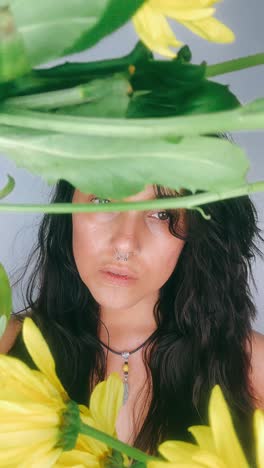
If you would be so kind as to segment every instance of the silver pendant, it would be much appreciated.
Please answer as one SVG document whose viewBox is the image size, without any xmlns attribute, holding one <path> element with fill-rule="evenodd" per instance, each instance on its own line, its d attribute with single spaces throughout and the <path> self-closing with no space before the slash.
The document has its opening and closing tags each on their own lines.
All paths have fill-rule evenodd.
<svg viewBox="0 0 264 468">
<path fill-rule="evenodd" d="M 127 402 L 129 394 L 129 389 L 128 382 L 126 381 L 124 381 L 124 390 L 123 401 L 123 405 Z"/>
<path fill-rule="evenodd" d="M 127 402 L 129 394 L 128 376 L 128 372 L 129 368 L 128 365 L 128 361 L 130 354 L 129 352 L 122 352 L 121 354 L 124 360 L 123 371 L 123 378 L 124 390 L 123 401 L 123 405 Z"/>
</svg>

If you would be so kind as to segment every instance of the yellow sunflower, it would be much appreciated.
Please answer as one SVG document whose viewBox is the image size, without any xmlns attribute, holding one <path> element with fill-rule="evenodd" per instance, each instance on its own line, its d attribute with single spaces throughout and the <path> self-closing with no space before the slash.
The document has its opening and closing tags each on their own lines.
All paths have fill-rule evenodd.
<svg viewBox="0 0 264 468">
<path fill-rule="evenodd" d="M 96 386 L 91 395 L 89 409 L 83 405 L 79 405 L 81 413 L 81 418 L 82 422 L 96 429 L 98 429 L 114 437 L 117 437 L 115 423 L 122 404 L 123 394 L 123 386 L 120 378 L 117 373 L 112 373 L 107 380 L 100 383 Z M 95 439 L 89 437 L 83 434 L 79 434 L 75 448 L 69 452 L 63 452 L 59 458 L 56 468 L 67 466 L 71 467 L 78 462 L 84 466 L 98 468 L 104 466 L 104 461 L 111 453 L 111 449 L 105 444 Z M 124 457 L 124 461 L 128 463 L 127 457 Z M 89 453 L 89 459 L 87 456 Z"/>
<path fill-rule="evenodd" d="M 185 26 L 194 33 L 206 40 L 218 43 L 229 43 L 234 41 L 235 37 L 233 32 L 227 27 L 212 16 L 215 12 L 214 4 L 220 0 L 147 0 L 137 11 L 132 20 L 137 34 L 149 49 L 162 55 L 169 57 L 175 57 L 176 53 L 171 50 L 170 47 L 180 47 L 183 43 L 176 39 L 174 33 L 168 23 L 167 18 L 171 18 Z"/>
<path fill-rule="evenodd" d="M 257 409 L 254 414 L 254 426 L 256 442 L 256 452 L 257 464 L 258 468 L 264 468 L 264 411 L 259 409 Z"/>
<path fill-rule="evenodd" d="M 38 328 L 30 318 L 25 318 L 23 326 L 23 336 L 25 344 L 32 358 L 39 370 L 32 370 L 21 361 L 10 356 L 0 355 L 0 466 L 4 467 L 37 468 L 46 468 L 56 466 L 100 467 L 104 457 L 111 454 L 111 450 L 100 442 L 85 435 L 79 435 L 77 430 L 73 449 L 64 452 L 63 447 L 67 444 L 65 428 L 65 415 L 69 416 L 70 398 L 56 375 L 54 361 L 49 349 Z M 107 380 L 96 386 L 91 396 L 90 409 L 79 404 L 80 416 L 82 421 L 111 435 L 116 435 L 115 428 L 115 421 L 122 402 L 123 385 L 118 374 L 113 373 Z"/>
<path fill-rule="evenodd" d="M 166 441 L 159 446 L 159 452 L 166 459 L 163 461 L 151 461 L 147 463 L 147 468 L 178 468 L 182 467 L 191 468 L 249 468 L 249 466 L 238 439 L 236 435 L 229 410 L 219 385 L 216 385 L 212 391 L 209 406 L 209 416 L 210 426 L 193 426 L 188 429 L 195 438 L 198 445 L 179 441 Z M 257 449 L 258 468 L 264 468 L 264 413 L 257 409 L 254 415 L 255 429 L 255 433 Z"/>
</svg>

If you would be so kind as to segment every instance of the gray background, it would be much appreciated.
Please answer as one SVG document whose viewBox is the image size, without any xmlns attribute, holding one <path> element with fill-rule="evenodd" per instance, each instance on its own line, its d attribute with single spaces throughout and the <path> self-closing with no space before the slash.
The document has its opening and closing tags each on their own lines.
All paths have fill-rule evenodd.
<svg viewBox="0 0 264 468">
<path fill-rule="evenodd" d="M 259 52 L 264 51 L 264 30 L 263 26 L 264 12 L 264 0 L 227 0 L 217 6 L 217 17 L 227 25 L 232 28 L 236 35 L 236 42 L 226 45 L 209 43 L 195 36 L 180 25 L 170 21 L 173 28 L 177 33 L 177 37 L 192 48 L 193 62 L 198 64 L 205 59 L 209 64 Z M 42 214 L 36 214 L 0 213 L 0 262 L 3 263 L 12 280 L 14 272 L 21 268 L 37 237 L 37 230 Z M 3 202 L 16 203 L 45 203 L 49 202 L 53 187 L 49 186 L 39 177 L 32 175 L 25 170 L 16 168 L 15 164 L 4 155 L 0 155 L 0 188 L 7 183 L 7 174 L 12 175 L 16 181 L 16 186 L 14 190 Z M 123 55 L 129 52 L 133 47 L 137 40 L 132 24 L 127 25 L 85 53 L 73 55 L 69 60 L 94 60 Z M 242 103 L 264 96 L 264 65 L 251 69 L 218 77 L 217 81 L 230 85 L 230 89 L 236 94 Z M 233 134 L 234 139 L 246 149 L 251 165 L 248 175 L 248 181 L 264 180 L 264 161 L 263 157 L 264 137 L 264 132 L 243 132 Z M 257 307 L 258 316 L 253 328 L 264 333 L 264 291 L 263 284 L 264 264 L 259 258 L 253 265 L 253 269 L 257 290 L 250 281 L 253 297 Z M 259 227 L 264 230 L 264 193 L 250 195 L 256 205 L 259 216 Z M 26 283 L 26 278 L 19 288 L 14 288 L 13 295 L 13 310 L 18 310 L 24 307 L 23 302 L 23 295 Z M 259 246 L 264 252 L 264 245 Z M 56 62 L 61 64 L 64 59 Z M 47 65 L 56 64 L 53 62 Z"/>
</svg>

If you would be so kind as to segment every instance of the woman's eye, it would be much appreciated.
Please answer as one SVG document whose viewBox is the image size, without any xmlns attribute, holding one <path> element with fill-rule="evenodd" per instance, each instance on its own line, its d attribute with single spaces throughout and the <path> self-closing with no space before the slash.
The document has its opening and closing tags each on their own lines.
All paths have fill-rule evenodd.
<svg viewBox="0 0 264 468">
<path fill-rule="evenodd" d="M 167 222 L 170 218 L 170 216 L 168 212 L 166 211 L 161 211 L 159 212 L 154 212 L 153 215 L 158 215 L 158 218 L 155 219 L 158 219 L 160 221 Z M 99 197 L 95 197 L 91 199 L 91 202 L 95 201 L 93 200 L 97 200 L 100 202 L 97 204 L 105 204 L 110 202 L 112 201 L 108 199 L 104 199 Z M 163 220 L 160 216 L 160 215 L 163 216 Z M 164 217 L 165 215 L 165 219 Z"/>
<path fill-rule="evenodd" d="M 155 215 L 155 214 L 159 217 L 157 218 L 155 219 L 158 219 L 160 221 L 166 222 L 168 221 L 170 217 L 169 213 L 166 212 L 168 211 L 162 211 L 154 213 L 152 214 Z"/>
<path fill-rule="evenodd" d="M 102 204 L 110 202 L 110 200 L 108 199 L 104 199 L 99 197 L 95 197 L 91 199 L 91 203 L 92 202 L 95 200 L 103 201 L 102 202 Z M 100 202 L 99 204 L 101 204 Z"/>
</svg>

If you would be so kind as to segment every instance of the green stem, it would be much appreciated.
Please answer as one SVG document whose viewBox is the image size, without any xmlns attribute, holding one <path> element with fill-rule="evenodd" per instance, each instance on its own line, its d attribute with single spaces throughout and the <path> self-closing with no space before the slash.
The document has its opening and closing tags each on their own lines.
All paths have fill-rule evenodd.
<svg viewBox="0 0 264 468">
<path fill-rule="evenodd" d="M 110 83 L 110 86 L 114 81 L 113 77 L 109 78 L 90 80 L 89 82 L 70 88 L 46 92 L 23 96 L 12 97 L 5 100 L 4 105 L 30 109 L 53 109 L 82 104 L 94 101 L 104 97 Z M 128 81 L 125 80 L 125 72 L 122 76 L 122 78 L 128 85 Z"/>
<path fill-rule="evenodd" d="M 89 426 L 81 422 L 80 430 L 79 432 L 88 436 L 96 439 L 104 443 L 109 447 L 127 455 L 127 456 L 132 458 L 138 461 L 145 463 L 151 460 L 161 461 L 154 457 L 148 455 L 140 450 L 133 447 L 124 443 L 117 439 L 112 437 L 105 433 Z"/>
<path fill-rule="evenodd" d="M 176 136 L 205 134 L 229 131 L 251 130 L 264 129 L 264 99 L 260 99 L 241 107 L 232 110 L 203 114 L 185 116 L 154 118 L 139 119 L 101 118 L 93 118 L 64 115 L 54 115 L 53 113 L 32 111 L 9 106 L 1 105 L 0 110 L 0 124 L 12 126 L 71 134 L 100 136 L 138 138 L 150 138 Z"/>
<path fill-rule="evenodd" d="M 36 77 L 43 78 L 51 79 L 52 78 L 67 78 L 71 80 L 75 78 L 92 78 L 100 76 L 104 76 L 115 73 L 124 71 L 130 64 L 134 62 L 136 56 L 136 47 L 131 53 L 123 57 L 105 60 L 101 60 L 89 62 L 69 62 L 49 68 L 35 70 Z"/>
<path fill-rule="evenodd" d="M 200 194 L 182 197 L 157 199 L 149 201 L 131 202 L 115 202 L 101 205 L 61 203 L 42 205 L 33 205 L 21 204 L 17 205 L 9 204 L 0 204 L 0 212 L 41 213 L 59 214 L 68 213 L 95 212 L 109 212 L 134 210 L 139 211 L 143 210 L 164 209 L 174 209 L 178 208 L 197 209 L 197 207 L 205 204 L 227 199 L 235 198 L 257 192 L 264 192 L 264 181 L 253 182 L 245 185 L 220 192 L 208 192 Z"/>
<path fill-rule="evenodd" d="M 207 66 L 206 77 L 211 77 L 220 75 L 252 67 L 264 64 L 264 52 L 256 54 L 235 59 Z"/>
<path fill-rule="evenodd" d="M 21 96 L 9 98 L 5 100 L 5 104 L 32 109 L 50 109 L 59 108 L 72 105 L 76 105 L 91 101 L 93 98 L 87 98 L 83 92 L 85 85 L 75 87 L 61 90 L 53 91 L 30 95 L 25 96 Z"/>
</svg>

